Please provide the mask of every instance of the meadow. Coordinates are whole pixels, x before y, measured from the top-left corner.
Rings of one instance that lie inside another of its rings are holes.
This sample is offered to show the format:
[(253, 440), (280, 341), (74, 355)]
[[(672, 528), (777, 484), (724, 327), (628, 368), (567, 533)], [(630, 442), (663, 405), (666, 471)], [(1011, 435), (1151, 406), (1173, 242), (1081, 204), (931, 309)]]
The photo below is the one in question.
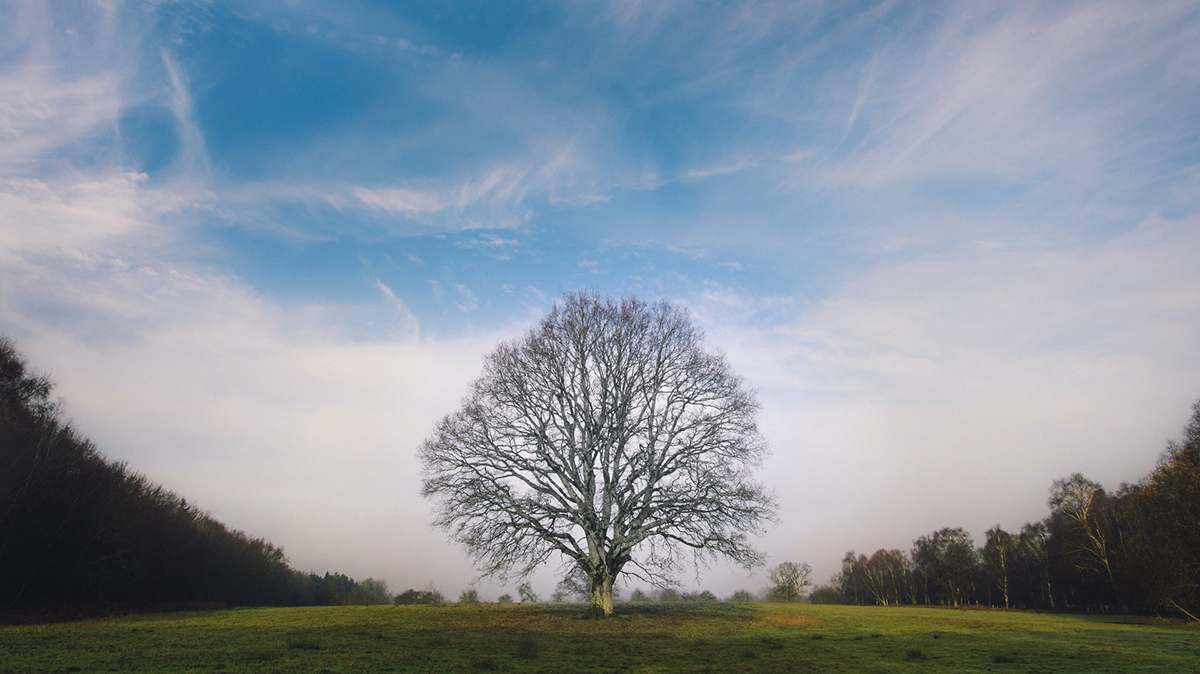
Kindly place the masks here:
[(715, 603), (711, 604), (622, 604), (612, 620), (583, 620), (581, 606), (547, 604), (270, 608), (134, 616), (42, 625), (0, 626), (0, 673), (40, 672), (762, 672), (1200, 672), (1200, 626), (1140, 618), (934, 608)]

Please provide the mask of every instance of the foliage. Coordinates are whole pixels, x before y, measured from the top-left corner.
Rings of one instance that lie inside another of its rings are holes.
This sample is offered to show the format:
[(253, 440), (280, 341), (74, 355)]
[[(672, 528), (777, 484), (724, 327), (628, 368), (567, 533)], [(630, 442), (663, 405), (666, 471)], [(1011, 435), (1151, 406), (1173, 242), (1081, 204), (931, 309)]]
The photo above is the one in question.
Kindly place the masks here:
[(460, 594), (458, 601), (459, 604), (479, 604), (481, 600), (477, 589), (473, 588), (468, 588), (463, 590)]
[(754, 593), (744, 589), (739, 589), (729, 596), (726, 601), (731, 602), (739, 602), (743, 603), (750, 602), (755, 602), (758, 600)]
[(832, 585), (822, 585), (814, 588), (809, 597), (810, 604), (838, 604), (842, 603), (842, 598), (840, 590), (836, 587)]
[(296, 602), (297, 582), (280, 548), (226, 527), (184, 499), (118, 463), (105, 459), (93, 444), (62, 419), (61, 403), (50, 400), (52, 384), (46, 377), (32, 373), (9, 339), (0, 338), (0, 569), (0, 612), (70, 611), (72, 607), (179, 605), (209, 603), (233, 605), (278, 605)]
[(956, 606), (967, 603), (972, 596), (974, 576), (978, 563), (978, 555), (971, 537), (963, 528), (944, 528), (928, 536), (922, 536), (914, 542), (912, 558), (926, 603)]
[[(1198, 627), (1138, 619), (1003, 611), (967, 611), (901, 607), (882, 611), (850, 606), (815, 606), (804, 604), (693, 604), (622, 604), (613, 621), (579, 621), (577, 609), (547, 605), (412, 607), (349, 607), (262, 609), (142, 616), (42, 626), (0, 626), (4, 671), (226, 672), (230, 673), (350, 671), (469, 672), (485, 661), (492, 671), (550, 672), (604, 671), (715, 672), (971, 672), (1036, 671), (1069, 674), (1142, 671), (1179, 672), (1196, 670)], [(909, 651), (920, 651), (920, 660), (907, 661)]]
[(750, 569), (765, 559), (748, 542), (775, 513), (774, 499), (750, 475), (767, 452), (754, 420), (759, 405), (722, 356), (704, 351), (701, 332), (682, 309), (665, 302), (649, 304), (633, 298), (617, 300), (592, 294), (571, 294), (560, 301), (538, 327), (490, 354), (460, 409), (444, 418), (421, 447), (425, 495), (437, 500), (435, 521), (461, 543), (485, 573), (501, 577), (524, 577), (554, 557), (577, 566), (587, 580), (592, 610), (607, 615), (612, 613), (612, 586), (623, 571), (663, 586), (687, 562), (722, 556)]
[(394, 603), (397, 605), (440, 605), (445, 603), (445, 597), (438, 591), (433, 589), (421, 590), (409, 589), (395, 596)]
[(1047, 502), (1051, 512), (1043, 521), (1026, 523), (1016, 535), (997, 526), (988, 529), (983, 547), (977, 550), (963, 529), (943, 529), (915, 540), (911, 558), (897, 550), (879, 550), (869, 558), (849, 551), (832, 583), (843, 603), (888, 605), (928, 603), (954, 605), (969, 603), (1006, 607), (1140, 613), (1200, 620), (1200, 404), (1198, 400), (1180, 442), (1169, 442), (1154, 471), (1138, 483), (1124, 485), (1114, 494), (1079, 473), (1052, 482)]
[(497, 601), (498, 604), (509, 604), (513, 603), (513, 597), (509, 594), (505, 593), (505, 594), (500, 595)]

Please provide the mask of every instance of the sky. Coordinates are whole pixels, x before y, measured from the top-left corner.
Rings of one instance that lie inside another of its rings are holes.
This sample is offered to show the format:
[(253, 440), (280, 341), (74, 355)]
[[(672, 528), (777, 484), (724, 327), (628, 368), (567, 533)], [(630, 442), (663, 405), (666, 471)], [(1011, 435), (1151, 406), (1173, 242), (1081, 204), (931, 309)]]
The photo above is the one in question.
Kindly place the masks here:
[[(106, 454), (174, 490), (230, 526), (281, 545), (295, 568), (385, 579), (393, 590), (433, 586), (452, 598), (473, 581), (491, 599), (513, 585), (478, 578), (464, 552), (430, 525), (432, 504), (421, 498), (417, 448), (440, 418), (456, 409), (492, 348), (531, 329), (562, 294), (582, 289), (681, 304), (761, 401), (760, 428), (773, 453), (757, 474), (779, 498), (779, 521), (755, 543), (771, 560), (811, 563), (818, 583), (835, 573), (845, 552), (900, 548), (941, 527), (964, 527), (979, 543), (993, 524), (1011, 531), (1045, 516), (1050, 482), (1078, 471), (1113, 490), (1148, 473), (1200, 394), (1200, 2), (609, 2), (101, 1), (55, 2), (0, 0), (0, 329), (56, 386), (72, 422)], [(721, 595), (766, 586), (766, 574), (717, 564), (679, 579)], [(544, 597), (553, 590), (555, 566), (533, 579)]]

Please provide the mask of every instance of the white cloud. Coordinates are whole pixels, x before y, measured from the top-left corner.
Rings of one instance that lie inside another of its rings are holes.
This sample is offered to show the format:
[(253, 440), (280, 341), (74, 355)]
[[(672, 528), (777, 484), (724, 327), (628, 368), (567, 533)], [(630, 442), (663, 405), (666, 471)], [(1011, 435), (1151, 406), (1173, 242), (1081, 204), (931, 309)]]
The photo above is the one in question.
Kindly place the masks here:
[(720, 163), (710, 166), (690, 170), (684, 173), (684, 179), (691, 180), (701, 180), (712, 177), (733, 174), (748, 169), (755, 165), (752, 161), (745, 159), (741, 159), (736, 161)]
[(775, 451), (764, 474), (781, 495), (785, 528), (767, 538), (770, 551), (790, 559), (798, 542), (821, 574), (832, 573), (837, 559), (850, 547), (869, 554), (878, 547), (908, 548), (914, 538), (944, 526), (965, 526), (977, 536), (997, 522), (1010, 529), (1045, 516), (1045, 494), (1052, 480), (1080, 470), (1112, 489), (1151, 470), (1163, 444), (1186, 420), (1190, 403), (1199, 397), (1200, 275), (1191, 261), (1200, 256), (1200, 218), (1173, 222), (1151, 221), (1110, 242), (1059, 249), (971, 249), (878, 267), (848, 281), (825, 299), (798, 307), (790, 322), (755, 329), (744, 318), (764, 310), (759, 301), (724, 288), (709, 288), (696, 302), (696, 313), (708, 328), (713, 344), (727, 352), (736, 370), (761, 391), (763, 428)]
[(1155, 102), (1152, 92), (1164, 86), (1155, 73), (1166, 67), (1172, 69), (1172, 87), (1195, 92), (1200, 83), (1200, 69), (1174, 59), (1180, 19), (1187, 6), (1165, 3), (1149, 8), (1121, 3), (1086, 3), (1077, 5), (1012, 7), (997, 19), (979, 5), (963, 5), (914, 53), (904, 44), (891, 44), (869, 61), (858, 83), (845, 129), (854, 145), (844, 156), (830, 158), (819, 170), (822, 185), (850, 184), (873, 187), (910, 179), (987, 176), (1009, 180), (1066, 171), (1078, 178), (1091, 175), (1147, 140), (1142, 134), (1124, 133), (1128, 146), (1102, 142), (1147, 123), (1159, 124), (1169, 133), (1186, 133), (1188, 110)]
[(448, 206), (449, 202), (437, 193), (417, 190), (398, 188), (383, 188), (371, 189), (356, 187), (351, 190), (357, 199), (368, 206), (411, 217), (437, 212)]
[(164, 49), (159, 53), (167, 75), (171, 90), (169, 103), (178, 127), (181, 149), (179, 153), (178, 162), (192, 180), (208, 175), (208, 160), (206, 154), (204, 137), (195, 119), (192, 97), (181, 69)]

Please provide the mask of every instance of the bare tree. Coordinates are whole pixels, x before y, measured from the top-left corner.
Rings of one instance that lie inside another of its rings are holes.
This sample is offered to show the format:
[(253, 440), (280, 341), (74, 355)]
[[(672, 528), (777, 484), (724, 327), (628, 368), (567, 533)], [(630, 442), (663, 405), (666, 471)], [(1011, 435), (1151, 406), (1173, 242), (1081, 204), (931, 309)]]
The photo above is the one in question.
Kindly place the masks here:
[(1117, 606), (1122, 604), (1113, 570), (1112, 557), (1114, 544), (1112, 540), (1109, 497), (1101, 485), (1075, 472), (1068, 478), (1054, 480), (1051, 489), (1051, 495), (1048, 501), (1053, 515), (1064, 518), (1069, 527), (1070, 541), (1065, 551), (1072, 563), (1079, 569), (1099, 572), (1113, 593)]
[(767, 452), (754, 421), (759, 404), (721, 356), (702, 349), (702, 332), (691, 323), (685, 310), (669, 304), (574, 293), (562, 299), (536, 329), (492, 352), (459, 410), (445, 417), (420, 449), (424, 478), (423, 494), (437, 501), (435, 522), (465, 546), (484, 575), (523, 577), (555, 557), (577, 565), (587, 577), (592, 613), (612, 615), (612, 585), (622, 571), (662, 587), (687, 563), (701, 564), (721, 555), (747, 568), (763, 564), (764, 556), (750, 547), (749, 541), (775, 513), (774, 499), (750, 474)]
[(986, 541), (981, 553), (985, 570), (989, 578), (999, 590), (1006, 608), (1010, 608), (1010, 583), (1012, 559), (1016, 545), (1016, 539), (997, 524), (986, 532)]
[(783, 562), (770, 571), (769, 577), (772, 584), (770, 596), (774, 601), (787, 602), (798, 602), (804, 591), (812, 585), (811, 578), (812, 568), (806, 563)]

